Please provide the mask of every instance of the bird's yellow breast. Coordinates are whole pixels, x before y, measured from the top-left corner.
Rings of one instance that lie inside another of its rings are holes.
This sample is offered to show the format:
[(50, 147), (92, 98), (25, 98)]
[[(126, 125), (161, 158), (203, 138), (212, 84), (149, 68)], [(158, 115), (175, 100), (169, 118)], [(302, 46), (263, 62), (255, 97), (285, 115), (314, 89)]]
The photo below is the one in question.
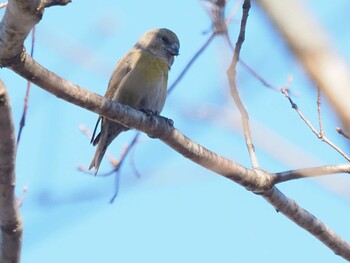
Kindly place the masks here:
[(131, 63), (132, 67), (132, 71), (133, 71), (137, 74), (141, 74), (144, 78), (155, 81), (159, 81), (159, 78), (165, 76), (167, 81), (168, 70), (168, 66), (164, 60), (157, 56), (145, 51), (138, 51), (140, 52), (135, 52), (133, 59)]
[(117, 92), (116, 100), (122, 103), (138, 109), (149, 109), (158, 112), (163, 108), (166, 96), (168, 75), (168, 65), (164, 60), (146, 51), (136, 51), (131, 55), (129, 63), (130, 63), (130, 70), (118, 87)]

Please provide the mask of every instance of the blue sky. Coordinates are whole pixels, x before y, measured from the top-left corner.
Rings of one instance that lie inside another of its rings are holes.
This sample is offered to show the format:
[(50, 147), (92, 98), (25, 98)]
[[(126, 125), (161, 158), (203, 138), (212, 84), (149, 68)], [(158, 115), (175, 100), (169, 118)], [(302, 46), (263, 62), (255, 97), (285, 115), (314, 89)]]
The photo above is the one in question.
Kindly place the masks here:
[[(260, 197), (249, 192), (234, 183), (190, 162), (159, 141), (144, 136), (124, 165), (120, 177), (120, 192), (114, 204), (108, 204), (115, 187), (115, 177), (94, 177), (78, 171), (77, 165), (88, 166), (95, 150), (79, 129), (80, 124), (93, 130), (97, 115), (69, 104), (34, 86), (31, 90), (27, 120), (17, 155), (17, 193), (21, 197), (23, 187), (29, 188), (21, 211), (24, 222), (24, 235), (22, 259), (24, 263), (59, 262), (222, 262), (345, 262), (312, 236), (276, 211)], [(202, 33), (211, 27), (209, 18), (199, 1), (186, 1), (174, 2), (151, 0), (146, 2), (131, 1), (107, 1), (99, 5), (94, 1), (76, 1), (65, 7), (54, 7), (47, 9), (36, 31), (35, 58), (39, 63), (63, 77), (97, 93), (104, 94), (112, 70), (117, 60), (129, 50), (143, 32), (152, 28), (166, 27), (177, 33), (181, 43), (180, 55), (176, 59), (170, 74), (170, 85), (209, 35)], [(230, 96), (226, 73), (232, 55), (224, 40), (218, 37), (199, 58), (166, 102), (163, 115), (173, 119), (177, 128), (192, 139), (208, 148), (245, 166), (250, 165), (240, 127), (239, 116)], [(239, 65), (237, 80), (241, 95), (250, 115), (253, 135), (261, 167), (272, 172), (319, 165), (343, 163), (342, 157), (316, 138), (298, 117), (282, 94), (265, 88)], [(277, 86), (286, 85), (289, 74), (293, 76), (292, 90), (299, 94), (294, 100), (317, 127), (316, 92), (300, 66), (258, 7), (253, 2), (241, 55), (244, 60), (270, 82)], [(344, 175), (335, 175), (322, 178), (301, 180), (281, 184), (279, 188), (288, 196), (322, 220), (346, 239), (350, 241), (349, 179)], [(350, 5), (346, 0), (331, 3), (308, 0), (307, 4), (331, 35), (334, 46), (350, 62), (349, 34), (344, 27)], [(16, 130), (21, 117), (26, 82), (7, 69), (0, 69), (0, 76), (9, 90)], [(323, 108), (325, 132), (331, 139), (349, 153), (345, 142), (333, 129), (340, 124), (324, 99)], [(111, 145), (110, 150), (116, 158), (135, 133), (130, 131), (123, 134)], [(235, 42), (239, 28), (240, 12), (230, 26), (231, 39)], [(100, 171), (110, 171), (111, 165), (104, 159)], [(228, 13), (235, 2), (229, 1)], [(135, 168), (142, 175), (139, 179), (136, 175)]]

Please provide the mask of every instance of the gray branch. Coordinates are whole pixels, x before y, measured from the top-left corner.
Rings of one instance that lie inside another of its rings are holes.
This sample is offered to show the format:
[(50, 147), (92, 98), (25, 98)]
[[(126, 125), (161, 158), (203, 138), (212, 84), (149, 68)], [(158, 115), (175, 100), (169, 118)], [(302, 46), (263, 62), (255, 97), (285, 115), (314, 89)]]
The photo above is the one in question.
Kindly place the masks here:
[(272, 189), (263, 193), (263, 197), (271, 204), (280, 212), (284, 214), (291, 220), (301, 227), (305, 229), (331, 249), (336, 254), (350, 261), (350, 256), (349, 243), (343, 239), (338, 235), (331, 229), (321, 221), (306, 210), (302, 208), (293, 200), (288, 198), (274, 186)]
[(16, 145), (14, 129), (8, 95), (2, 81), (0, 79), (0, 162), (0, 221), (1, 233), (0, 262), (7, 263), (12, 263), (19, 262), (20, 258), (21, 245), (22, 241), (22, 223), (15, 194), (15, 169)]

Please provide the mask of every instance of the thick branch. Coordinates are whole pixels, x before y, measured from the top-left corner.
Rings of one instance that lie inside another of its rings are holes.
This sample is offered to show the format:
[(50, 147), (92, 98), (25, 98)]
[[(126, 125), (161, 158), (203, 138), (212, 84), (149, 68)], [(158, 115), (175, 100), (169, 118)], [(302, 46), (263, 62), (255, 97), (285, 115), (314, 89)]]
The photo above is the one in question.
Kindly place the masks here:
[(12, 63), (12, 60), (16, 60), (21, 53), (21, 50), (24, 48), (23, 45), (25, 39), (34, 26), (41, 20), (44, 8), (53, 5), (63, 5), (68, 3), (70, 1), (64, 0), (43, 0), (39, 1), (17, 0), (10, 0), (7, 5), (5, 14), (0, 24), (0, 68)]
[(291, 220), (301, 227), (305, 229), (321, 241), (337, 254), (350, 261), (350, 244), (348, 243), (339, 236), (331, 229), (321, 221), (311, 214), (306, 210), (302, 208), (293, 200), (288, 198), (275, 187), (270, 190), (265, 192), (263, 195), (264, 198), (277, 209), (277, 211), (281, 212), (285, 215)]
[(0, 262), (9, 263), (19, 262), (20, 258), (21, 245), (22, 241), (22, 223), (19, 212), (14, 190), (15, 186), (15, 168), (16, 146), (15, 135), (9, 100), (5, 87), (0, 79), (0, 162), (0, 223), (1, 233)]
[(350, 175), (350, 164), (342, 164), (340, 165), (329, 165), (318, 167), (309, 168), (303, 169), (299, 169), (282, 172), (276, 173), (274, 178), (274, 184), (285, 182), (291, 180), (303, 178), (313, 177), (332, 174), (343, 173), (349, 173)]
[(270, 0), (257, 0), (272, 21), (283, 36), (289, 46), (301, 63), (314, 83), (321, 89), (331, 103), (333, 107), (342, 121), (348, 132), (350, 131), (350, 92), (349, 88), (350, 84), (350, 71), (349, 67), (342, 57), (338, 54), (333, 49), (326, 34), (309, 11), (301, 5), (301, 1), (289, 0), (280, 1)]

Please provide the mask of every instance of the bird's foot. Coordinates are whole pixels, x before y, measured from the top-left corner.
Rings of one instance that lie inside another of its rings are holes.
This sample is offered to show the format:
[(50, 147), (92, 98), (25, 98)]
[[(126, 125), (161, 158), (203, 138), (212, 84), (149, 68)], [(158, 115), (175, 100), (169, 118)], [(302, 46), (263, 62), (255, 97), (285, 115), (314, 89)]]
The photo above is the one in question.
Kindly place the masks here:
[(171, 126), (172, 129), (174, 126), (174, 121), (173, 120), (163, 116), (159, 116), (162, 118), (167, 122), (169, 126)]
[(146, 117), (151, 117), (158, 114), (156, 113), (158, 112), (155, 112), (149, 109), (141, 109), (140, 111), (146, 114), (148, 116)]
[[(158, 115), (158, 113), (148, 109), (143, 109), (139, 110), (146, 114), (147, 117), (150, 117), (157, 116), (161, 118), (166, 121), (168, 125), (172, 128), (174, 127), (174, 121), (171, 119), (167, 118), (163, 116)], [(150, 135), (147, 135), (151, 138), (156, 138), (158, 137), (154, 137)]]

